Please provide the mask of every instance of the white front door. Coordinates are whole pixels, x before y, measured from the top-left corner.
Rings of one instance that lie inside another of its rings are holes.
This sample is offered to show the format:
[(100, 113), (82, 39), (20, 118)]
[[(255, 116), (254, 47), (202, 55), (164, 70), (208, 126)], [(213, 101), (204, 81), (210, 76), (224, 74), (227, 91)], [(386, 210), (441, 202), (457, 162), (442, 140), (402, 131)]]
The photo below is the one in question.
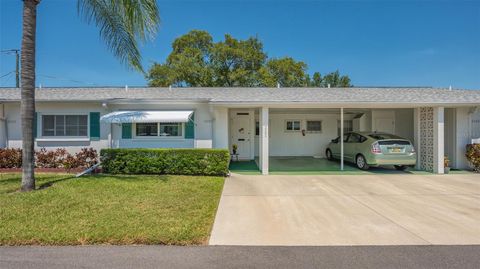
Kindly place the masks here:
[(237, 145), (237, 153), (239, 159), (251, 159), (252, 155), (251, 148), (251, 143), (253, 143), (251, 138), (252, 132), (252, 117), (251, 112), (233, 112), (231, 118), (231, 122), (230, 135), (231, 143), (230, 148), (232, 152), (233, 144)]

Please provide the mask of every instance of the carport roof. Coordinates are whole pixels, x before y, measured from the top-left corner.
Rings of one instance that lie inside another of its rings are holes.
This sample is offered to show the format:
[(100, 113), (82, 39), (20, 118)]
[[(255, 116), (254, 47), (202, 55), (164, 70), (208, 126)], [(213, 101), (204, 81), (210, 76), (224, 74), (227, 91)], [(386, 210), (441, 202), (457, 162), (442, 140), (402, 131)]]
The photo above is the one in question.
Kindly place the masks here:
[[(331, 104), (354, 104), (358, 103), (367, 104), (399, 103), (412, 104), (453, 104), (480, 105), (480, 90), (469, 90), (434, 88), (385, 88), (371, 87), (359, 88), (355, 87), (351, 88), (239, 88), (232, 87), (216, 88), (199, 88), (195, 87), (187, 88), (125, 87), (89, 87), (85, 88), (75, 87), (64, 87), (60, 88), (36, 88), (36, 101), (60, 101), (64, 102), (75, 101), (102, 101), (106, 102), (125, 101), (187, 101), (211, 103), (234, 103), (238, 104), (255, 103), (308, 103)], [(20, 90), (16, 88), (0, 88), (0, 102), (14, 102), (20, 100)]]

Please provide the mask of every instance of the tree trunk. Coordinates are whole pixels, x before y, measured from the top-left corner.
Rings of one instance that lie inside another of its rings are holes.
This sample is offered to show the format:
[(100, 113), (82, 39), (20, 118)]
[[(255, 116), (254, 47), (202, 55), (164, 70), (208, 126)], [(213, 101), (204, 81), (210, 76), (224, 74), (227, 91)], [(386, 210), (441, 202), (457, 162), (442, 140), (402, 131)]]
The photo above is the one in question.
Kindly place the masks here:
[(21, 53), (21, 108), (22, 130), (22, 176), (21, 191), (30, 191), (35, 189), (34, 164), (34, 138), (33, 133), (35, 109), (35, 60), (36, 26), (36, 10), (39, 0), (24, 0), (23, 11), (23, 27)]

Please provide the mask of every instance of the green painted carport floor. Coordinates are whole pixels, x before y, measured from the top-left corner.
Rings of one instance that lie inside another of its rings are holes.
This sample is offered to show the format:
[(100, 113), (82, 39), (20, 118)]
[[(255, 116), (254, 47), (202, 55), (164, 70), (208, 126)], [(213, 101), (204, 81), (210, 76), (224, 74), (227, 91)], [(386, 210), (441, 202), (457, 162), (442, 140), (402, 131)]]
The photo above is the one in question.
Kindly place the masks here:
[[(340, 161), (330, 161), (324, 158), (302, 157), (269, 157), (269, 174), (291, 174), (293, 175), (310, 174), (376, 174), (380, 173), (391, 174), (407, 173), (414, 174), (432, 174), (428, 172), (409, 169), (405, 171), (398, 171), (392, 168), (384, 167), (372, 167), (369, 171), (364, 171), (357, 168), (352, 164), (345, 162), (344, 171), (340, 171)], [(230, 162), (230, 171), (234, 173), (250, 175), (261, 174), (257, 164), (258, 162), (258, 158), (255, 160)], [(464, 171), (451, 171), (451, 173), (461, 173)]]

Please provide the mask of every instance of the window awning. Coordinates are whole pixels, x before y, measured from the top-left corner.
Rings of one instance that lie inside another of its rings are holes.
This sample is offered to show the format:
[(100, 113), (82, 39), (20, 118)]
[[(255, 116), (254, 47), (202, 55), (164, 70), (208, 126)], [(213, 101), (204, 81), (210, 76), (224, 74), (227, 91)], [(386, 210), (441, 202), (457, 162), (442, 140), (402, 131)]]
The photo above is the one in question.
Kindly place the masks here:
[(193, 111), (117, 111), (105, 115), (100, 118), (101, 122), (112, 123), (141, 123), (164, 122), (188, 122)]

